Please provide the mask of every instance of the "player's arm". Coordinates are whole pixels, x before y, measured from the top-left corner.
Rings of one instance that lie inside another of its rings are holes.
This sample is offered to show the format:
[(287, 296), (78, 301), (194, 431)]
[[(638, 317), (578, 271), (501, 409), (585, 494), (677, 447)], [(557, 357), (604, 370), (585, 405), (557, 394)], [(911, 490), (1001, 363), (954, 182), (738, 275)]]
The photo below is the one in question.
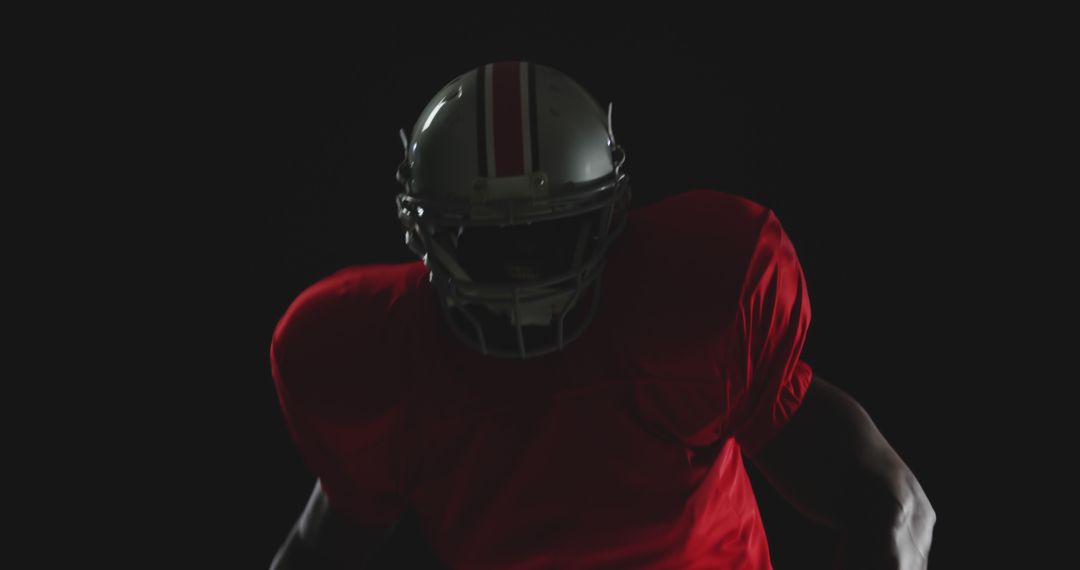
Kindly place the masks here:
[(926, 566), (936, 514), (915, 476), (878, 430), (863, 407), (839, 388), (815, 375), (798, 411), (773, 439), (750, 459), (785, 499), (811, 519), (842, 531), (844, 538), (841, 554), (844, 568), (889, 568), (922, 569)]
[(359, 527), (348, 522), (331, 508), (317, 480), (313, 491), (305, 508), (271, 563), (271, 570), (289, 570), (294, 569), (327, 570), (364, 568), (367, 563), (387, 540), (393, 528), (367, 528)]

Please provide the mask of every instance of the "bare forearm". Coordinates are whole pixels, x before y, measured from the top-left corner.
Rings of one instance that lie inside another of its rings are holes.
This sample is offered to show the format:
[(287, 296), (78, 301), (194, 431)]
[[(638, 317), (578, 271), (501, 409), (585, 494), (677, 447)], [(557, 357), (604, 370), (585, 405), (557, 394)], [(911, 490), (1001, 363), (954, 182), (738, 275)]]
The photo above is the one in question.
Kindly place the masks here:
[(300, 570), (304, 569), (315, 570), (336, 570), (343, 567), (333, 562), (310, 546), (303, 542), (298, 531), (298, 525), (295, 525), (276, 554), (270, 566), (270, 570)]
[(271, 565), (271, 570), (290, 570), (295, 568), (321, 570), (353, 569), (365, 567), (389, 537), (390, 529), (362, 528), (348, 523), (331, 508), (318, 480), (304, 510), (277, 553)]
[(933, 525), (935, 514), (926, 495), (914, 475), (881, 434), (863, 408), (847, 394), (816, 376), (801, 409), (773, 442), (753, 459), (764, 475), (787, 500), (807, 516), (820, 523), (856, 534), (887, 533), (901, 526), (912, 526), (929, 532)]

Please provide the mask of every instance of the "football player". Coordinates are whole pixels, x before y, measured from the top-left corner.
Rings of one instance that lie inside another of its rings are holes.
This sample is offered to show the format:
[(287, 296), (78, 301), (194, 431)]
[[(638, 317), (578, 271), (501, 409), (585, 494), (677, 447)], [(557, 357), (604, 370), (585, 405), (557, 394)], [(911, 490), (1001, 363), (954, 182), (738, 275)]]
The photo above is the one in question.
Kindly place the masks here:
[(397, 566), (417, 567), (399, 552), (386, 561), (386, 544), (407, 525), (421, 538), (434, 565), (471, 569), (608, 568), (771, 568), (768, 545), (744, 461), (751, 460), (784, 497), (809, 518), (842, 531), (841, 568), (925, 569), (936, 515), (918, 482), (856, 401), (814, 373), (801, 356), (811, 316), (807, 287), (795, 250), (774, 212), (750, 200), (705, 188), (687, 191), (633, 210), (625, 154), (612, 135), (610, 105), (606, 110), (574, 80), (553, 68), (526, 62), (499, 62), (470, 70), (446, 84), (422, 111), (405, 143), (396, 210), (417, 262), (349, 267), (312, 285), (293, 302), (274, 331), (271, 350), (273, 376), (290, 433), (317, 481), (311, 499), (271, 565), (276, 569)]

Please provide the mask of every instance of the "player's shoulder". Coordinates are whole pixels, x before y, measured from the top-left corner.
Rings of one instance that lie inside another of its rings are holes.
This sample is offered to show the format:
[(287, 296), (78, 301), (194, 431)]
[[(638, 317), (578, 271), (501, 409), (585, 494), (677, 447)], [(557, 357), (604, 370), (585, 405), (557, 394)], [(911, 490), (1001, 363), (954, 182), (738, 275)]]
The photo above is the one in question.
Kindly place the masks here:
[(706, 188), (694, 188), (666, 198), (655, 205), (660, 215), (672, 216), (696, 231), (735, 235), (744, 234), (753, 239), (761, 228), (774, 215), (769, 208), (744, 196)]
[(379, 376), (382, 381), (392, 373), (391, 363), (387, 361), (387, 339), (392, 337), (393, 318), (403, 297), (409, 295), (419, 276), (416, 264), (373, 264), (348, 267), (315, 282), (302, 291), (290, 305), (275, 327), (271, 343), (271, 357), (275, 375), (280, 384), (295, 395), (308, 398), (317, 397), (321, 394), (346, 394), (348, 390), (360, 387), (359, 376)]
[(698, 186), (673, 195), (663, 200), (667, 202), (686, 204), (692, 204), (706, 208), (714, 208), (718, 210), (739, 212), (743, 215), (761, 215), (767, 208), (747, 197), (732, 193)]
[(709, 189), (692, 189), (634, 209), (625, 233), (611, 252), (604, 279), (606, 300), (603, 315), (618, 343), (631, 348), (620, 352), (617, 358), (631, 361), (631, 366), (661, 377), (700, 376), (713, 357), (702, 346), (716, 347), (723, 344), (735, 324), (749, 267), (761, 229), (771, 214), (767, 208), (744, 197)]
[(643, 233), (675, 263), (688, 267), (699, 267), (722, 276), (738, 275), (763, 246), (768, 247), (768, 241), (775, 238), (769, 228), (780, 227), (775, 214), (767, 207), (746, 197), (705, 188), (697, 188), (670, 196), (635, 212)]
[(703, 238), (715, 244), (724, 242), (732, 255), (745, 258), (749, 264), (754, 258), (769, 257), (782, 253), (789, 244), (781, 223), (773, 210), (747, 197), (708, 189), (694, 189), (677, 196), (676, 203)]
[(380, 323), (377, 315), (404, 293), (414, 272), (413, 264), (373, 264), (352, 266), (340, 270), (315, 282), (303, 290), (290, 305), (276, 327), (274, 337), (275, 342), (293, 341), (297, 337), (307, 338), (338, 335), (346, 330), (377, 329)]

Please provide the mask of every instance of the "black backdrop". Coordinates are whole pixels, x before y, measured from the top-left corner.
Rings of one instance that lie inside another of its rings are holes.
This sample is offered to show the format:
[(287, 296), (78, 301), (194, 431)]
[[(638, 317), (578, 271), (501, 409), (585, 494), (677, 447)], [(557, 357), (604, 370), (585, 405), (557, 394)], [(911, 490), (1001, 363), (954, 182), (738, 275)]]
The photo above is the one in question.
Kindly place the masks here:
[[(855, 395), (922, 482), (939, 515), (931, 568), (976, 567), (975, 560), (995, 559), (985, 546), (987, 492), (1003, 473), (976, 470), (1004, 428), (987, 420), (986, 393), (1013, 373), (1005, 361), (986, 358), (994, 349), (992, 298), (984, 269), (994, 250), (983, 228), (981, 191), (967, 179), (980, 105), (968, 86), (980, 52), (941, 30), (878, 30), (788, 38), (775, 34), (728, 36), (692, 26), (608, 26), (600, 37), (586, 27), (552, 32), (524, 25), (483, 29), (370, 23), (350, 34), (288, 27), (232, 37), (210, 51), (193, 39), (195, 82), (178, 86), (202, 146), (190, 155), (203, 166), (176, 210), (192, 210), (195, 222), (178, 246), (176, 282), (184, 292), (169, 309), (184, 327), (174, 362), (186, 378), (178, 391), (197, 406), (194, 419), (169, 432), (189, 460), (169, 465), (185, 482), (177, 487), (175, 508), (201, 522), (191, 531), (208, 540), (215, 557), (241, 567), (264, 567), (299, 513), (313, 482), (287, 436), (269, 374), (268, 343), (274, 324), (296, 294), (313, 281), (351, 263), (412, 261), (393, 216), (394, 172), (402, 153), (396, 130), (410, 127), (429, 97), (448, 80), (479, 63), (524, 58), (563, 70), (605, 102), (614, 101), (614, 132), (627, 151), (637, 207), (699, 185), (746, 196), (775, 209), (799, 252), (809, 283), (814, 314), (805, 357), (821, 374)], [(805, 521), (752, 472), (777, 568), (825, 568), (831, 552), (830, 533)]]

